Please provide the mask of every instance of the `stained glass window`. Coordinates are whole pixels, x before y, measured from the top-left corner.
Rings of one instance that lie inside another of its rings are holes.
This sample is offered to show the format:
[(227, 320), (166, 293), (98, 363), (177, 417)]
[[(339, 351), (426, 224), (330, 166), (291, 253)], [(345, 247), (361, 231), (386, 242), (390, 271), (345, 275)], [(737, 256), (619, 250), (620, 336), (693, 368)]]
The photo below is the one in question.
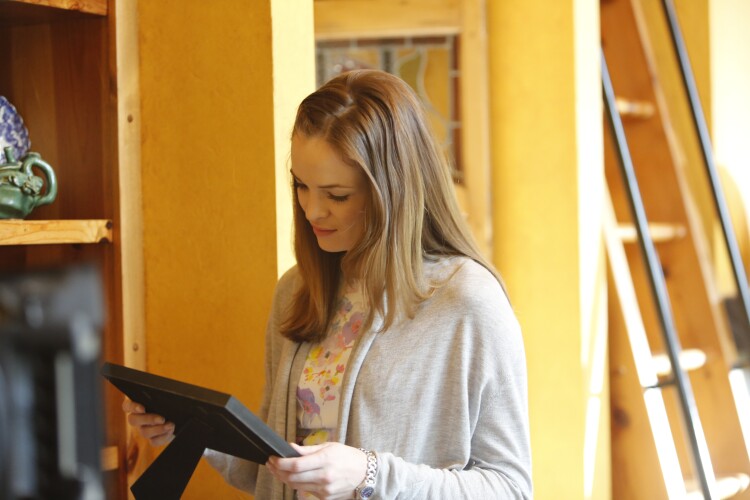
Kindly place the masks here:
[(402, 78), (413, 88), (421, 99), (427, 112), (430, 123), (454, 167), (454, 176), (457, 181), (461, 179), (459, 92), (460, 74), (458, 68), (458, 38), (453, 36), (427, 37), (362, 39), (318, 41), (316, 50), (317, 74), (317, 84), (321, 85), (330, 78), (345, 71), (368, 68), (386, 71)]

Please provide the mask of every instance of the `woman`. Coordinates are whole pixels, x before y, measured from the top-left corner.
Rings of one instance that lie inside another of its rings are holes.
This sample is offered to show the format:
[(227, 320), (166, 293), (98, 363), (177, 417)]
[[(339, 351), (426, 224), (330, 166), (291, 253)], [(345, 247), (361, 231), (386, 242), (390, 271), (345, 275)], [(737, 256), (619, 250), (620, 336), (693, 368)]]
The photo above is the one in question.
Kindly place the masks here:
[[(299, 107), (292, 137), (291, 172), (294, 180), (296, 265), (278, 282), (267, 330), (266, 389), (260, 416), (299, 451), (297, 459), (273, 457), (263, 466), (208, 450), (205, 457), (230, 483), (263, 499), (305, 497), (332, 499), (367, 498), (483, 499), (496, 498), (531, 498), (531, 487), (525, 361), (520, 330), (495, 269), (481, 256), (458, 209), (447, 162), (429, 128), (417, 97), (403, 81), (384, 72), (365, 70), (341, 74), (307, 97)], [(157, 446), (170, 440), (174, 428), (158, 416), (145, 414), (141, 406), (125, 401), (130, 423)]]

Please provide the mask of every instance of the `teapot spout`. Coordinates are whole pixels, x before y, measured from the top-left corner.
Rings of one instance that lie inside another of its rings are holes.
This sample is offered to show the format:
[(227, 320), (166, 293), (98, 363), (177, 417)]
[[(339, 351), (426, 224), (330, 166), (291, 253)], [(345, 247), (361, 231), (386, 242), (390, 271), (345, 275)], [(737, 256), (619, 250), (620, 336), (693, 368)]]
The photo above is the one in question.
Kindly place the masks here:
[(5, 157), (5, 163), (8, 164), (15, 163), (16, 159), (13, 151), (13, 147), (9, 146), (7, 146), (3, 148)]

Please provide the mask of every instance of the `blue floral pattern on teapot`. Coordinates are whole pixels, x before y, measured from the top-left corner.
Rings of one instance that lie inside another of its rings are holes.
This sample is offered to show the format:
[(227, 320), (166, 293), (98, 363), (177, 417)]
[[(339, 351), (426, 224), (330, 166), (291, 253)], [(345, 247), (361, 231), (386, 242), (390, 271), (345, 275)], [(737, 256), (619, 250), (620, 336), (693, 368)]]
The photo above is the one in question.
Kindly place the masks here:
[(0, 96), (0, 163), (9, 163), (9, 161), (4, 155), (4, 148), (9, 146), (13, 148), (15, 158), (21, 158), (27, 153), (30, 147), (30, 140), (28, 131), (21, 116), (13, 105), (4, 96)]

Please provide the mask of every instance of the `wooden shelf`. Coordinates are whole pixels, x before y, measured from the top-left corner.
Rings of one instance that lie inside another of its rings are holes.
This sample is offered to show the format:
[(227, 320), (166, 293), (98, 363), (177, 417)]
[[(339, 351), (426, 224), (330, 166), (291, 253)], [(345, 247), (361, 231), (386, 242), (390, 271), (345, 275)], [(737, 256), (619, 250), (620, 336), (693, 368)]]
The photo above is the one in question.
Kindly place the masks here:
[(103, 16), (107, 16), (107, 0), (5, 0), (9, 4), (24, 4), (65, 10), (76, 11)]
[(15, 28), (26, 25), (35, 25), (79, 18), (104, 18), (107, 14), (107, 0), (0, 0), (0, 27)]
[(97, 243), (104, 240), (112, 242), (112, 221), (102, 219), (89, 220), (0, 220), (0, 245), (30, 245), (76, 243)]

